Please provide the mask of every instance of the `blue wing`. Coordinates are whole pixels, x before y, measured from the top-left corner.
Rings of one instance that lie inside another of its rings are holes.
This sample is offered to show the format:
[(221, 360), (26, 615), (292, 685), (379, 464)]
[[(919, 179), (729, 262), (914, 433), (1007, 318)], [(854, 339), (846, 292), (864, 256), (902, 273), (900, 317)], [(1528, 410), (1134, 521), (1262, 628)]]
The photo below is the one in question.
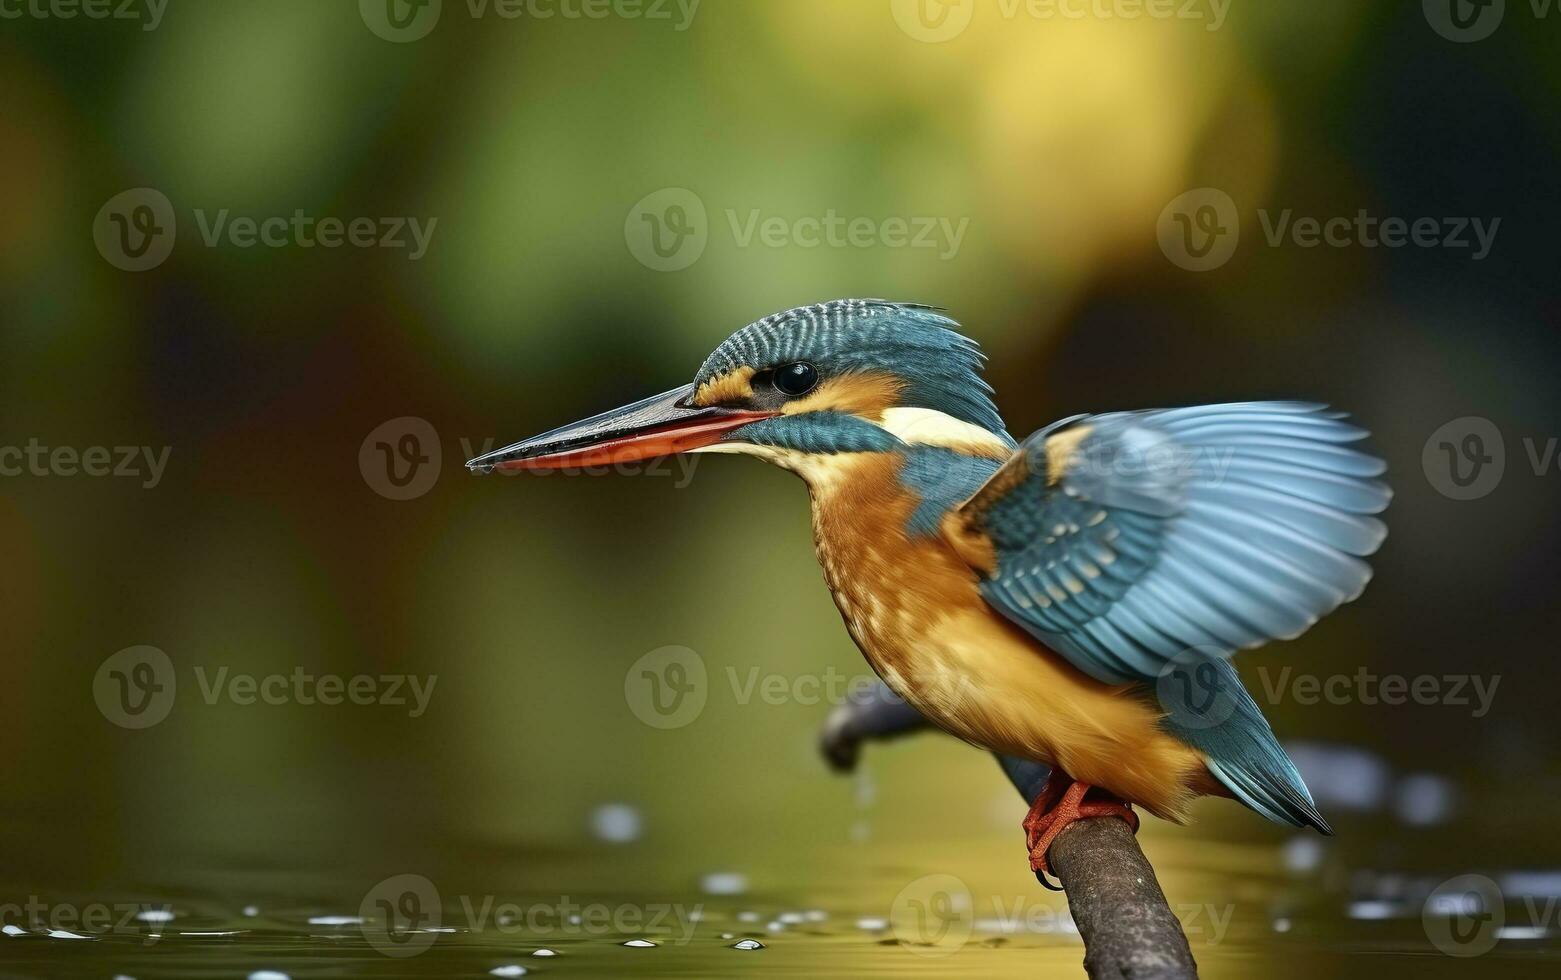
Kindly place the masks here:
[(1392, 493), (1377, 477), (1386, 469), (1381, 461), (1349, 446), (1367, 435), (1321, 405), (1289, 402), (1254, 402), (1077, 417), (1034, 434), (959, 510), (956, 519), (965, 534), (989, 541), (993, 558), (980, 587), (991, 605), (1086, 673), (1108, 683), (1153, 680), (1174, 659), (1190, 650), (1226, 659), (1238, 649), (1299, 635), (1323, 615), (1360, 594), (1372, 574), (1363, 559), (1382, 543), (1387, 529), (1374, 515), (1384, 510)]

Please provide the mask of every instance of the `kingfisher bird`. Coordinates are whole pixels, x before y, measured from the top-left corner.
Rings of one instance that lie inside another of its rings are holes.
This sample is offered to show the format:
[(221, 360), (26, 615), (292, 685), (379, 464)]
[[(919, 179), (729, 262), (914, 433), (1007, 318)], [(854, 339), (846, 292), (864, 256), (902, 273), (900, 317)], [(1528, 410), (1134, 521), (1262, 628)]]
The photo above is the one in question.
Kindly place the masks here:
[(1017, 442), (1007, 431), (982, 374), (986, 355), (938, 307), (851, 298), (801, 307), (765, 317), (736, 331), (712, 351), (689, 384), (480, 456), (467, 464), (474, 472), (563, 469), (621, 463), (680, 453), (732, 453), (754, 456), (797, 474), (809, 489), (816, 556), (848, 632), (877, 675), (936, 726), (984, 749), (1049, 765), (1051, 773), (1023, 823), (1032, 869), (1047, 874), (1047, 848), (1065, 826), (1080, 818), (1116, 816), (1138, 829), (1136, 807), (1180, 824), (1199, 795), (1230, 797), (1275, 822), (1331, 833), (1297, 770), (1230, 663), (1235, 651), (1297, 636), (1328, 612), (1360, 595), (1372, 573), (1366, 561), (1386, 537), (1384, 463), (1353, 445), (1368, 434), (1323, 404), (1261, 401), (1071, 416)]

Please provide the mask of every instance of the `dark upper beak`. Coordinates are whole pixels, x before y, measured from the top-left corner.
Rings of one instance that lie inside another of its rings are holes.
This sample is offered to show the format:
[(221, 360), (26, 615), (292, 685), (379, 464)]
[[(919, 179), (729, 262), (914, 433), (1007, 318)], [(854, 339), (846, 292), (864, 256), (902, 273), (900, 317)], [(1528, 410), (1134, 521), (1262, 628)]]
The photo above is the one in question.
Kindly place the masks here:
[(717, 443), (726, 432), (777, 414), (720, 407), (699, 407), (691, 404), (694, 388), (690, 384), (554, 430), (478, 457), (465, 464), (474, 472), (557, 469), (628, 462), (679, 453)]

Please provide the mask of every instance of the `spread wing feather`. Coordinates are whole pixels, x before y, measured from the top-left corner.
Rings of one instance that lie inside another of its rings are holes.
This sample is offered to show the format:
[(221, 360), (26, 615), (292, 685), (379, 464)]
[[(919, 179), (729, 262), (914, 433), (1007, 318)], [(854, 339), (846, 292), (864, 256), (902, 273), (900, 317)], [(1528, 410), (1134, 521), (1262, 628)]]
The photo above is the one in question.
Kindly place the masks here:
[(980, 586), (988, 603), (1085, 672), (1111, 684), (1152, 679), (1176, 656), (1191, 649), (1219, 657), (1275, 639), (1296, 637), (1324, 614), (1361, 594), (1372, 572), (1362, 558), (1376, 551), (1387, 533), (1378, 515), (1390, 500), (1381, 461), (1351, 446), (1367, 434), (1322, 405), (1294, 402), (1253, 402), (1077, 417), (1034, 434), (954, 515), (961, 533), (989, 541), (995, 561)]

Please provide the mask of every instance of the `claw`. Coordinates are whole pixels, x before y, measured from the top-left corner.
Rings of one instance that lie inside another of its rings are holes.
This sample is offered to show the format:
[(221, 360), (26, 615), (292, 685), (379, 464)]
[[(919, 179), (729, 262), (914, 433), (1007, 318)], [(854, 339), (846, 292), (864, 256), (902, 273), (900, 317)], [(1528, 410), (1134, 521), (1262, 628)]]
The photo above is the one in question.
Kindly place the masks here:
[(1128, 803), (1113, 799), (1097, 799), (1086, 801), (1085, 797), (1094, 788), (1084, 782), (1072, 782), (1057, 801), (1056, 790), (1067, 777), (1058, 778), (1055, 769), (1053, 775), (1036, 799), (1023, 824), (1027, 837), (1031, 866), (1041, 884), (1052, 890), (1061, 890), (1050, 882), (1047, 876), (1052, 874), (1047, 857), (1050, 846), (1063, 829), (1077, 820), (1095, 817), (1113, 816), (1125, 820), (1136, 834), (1140, 821)]

